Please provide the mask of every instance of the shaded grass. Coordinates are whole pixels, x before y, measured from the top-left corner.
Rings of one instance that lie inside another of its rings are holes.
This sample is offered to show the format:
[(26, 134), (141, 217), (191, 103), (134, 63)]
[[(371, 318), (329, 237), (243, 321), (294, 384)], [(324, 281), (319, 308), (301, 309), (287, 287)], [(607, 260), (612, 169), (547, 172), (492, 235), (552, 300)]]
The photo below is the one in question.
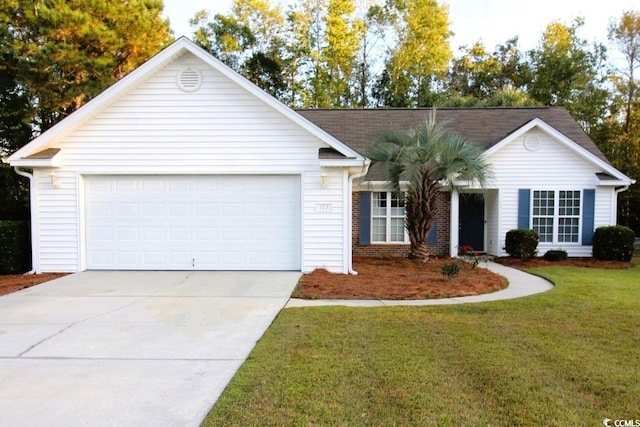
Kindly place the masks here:
[(543, 294), (511, 301), (451, 306), (364, 308), (323, 307), (287, 309), (282, 311), (205, 420), (204, 425), (463, 425), (467, 426), (484, 425), (601, 425), (603, 418), (640, 419), (640, 267), (627, 270), (601, 270), (570, 267), (544, 267), (532, 271), (553, 280), (557, 288)]

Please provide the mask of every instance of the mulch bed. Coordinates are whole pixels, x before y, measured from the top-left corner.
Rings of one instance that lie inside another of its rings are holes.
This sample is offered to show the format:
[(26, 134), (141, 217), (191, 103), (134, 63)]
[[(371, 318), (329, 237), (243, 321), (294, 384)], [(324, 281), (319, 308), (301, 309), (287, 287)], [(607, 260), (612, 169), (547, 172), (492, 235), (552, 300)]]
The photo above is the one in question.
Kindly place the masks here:
[(48, 281), (64, 276), (66, 273), (46, 273), (42, 274), (20, 275), (4, 275), (0, 276), (0, 295), (3, 295), (18, 291)]
[(629, 262), (615, 261), (603, 261), (590, 258), (571, 258), (561, 261), (547, 261), (540, 257), (524, 261), (522, 260), (509, 257), (501, 257), (493, 259), (496, 262), (508, 266), (516, 268), (525, 269), (538, 267), (559, 266), (568, 266), (590, 268), (613, 269), (623, 269), (630, 268), (633, 264)]
[[(426, 262), (404, 258), (391, 258), (385, 259), (360, 257), (354, 259), (353, 263), (358, 275), (333, 274), (320, 269), (304, 275), (292, 297), (311, 299), (390, 299), (394, 300), (413, 299), (431, 299), (474, 295), (493, 292), (507, 287), (507, 280), (483, 268), (472, 269), (469, 264), (449, 258), (434, 258)], [(462, 262), (461, 272), (456, 276), (451, 278), (444, 277), (441, 270), (444, 263)]]

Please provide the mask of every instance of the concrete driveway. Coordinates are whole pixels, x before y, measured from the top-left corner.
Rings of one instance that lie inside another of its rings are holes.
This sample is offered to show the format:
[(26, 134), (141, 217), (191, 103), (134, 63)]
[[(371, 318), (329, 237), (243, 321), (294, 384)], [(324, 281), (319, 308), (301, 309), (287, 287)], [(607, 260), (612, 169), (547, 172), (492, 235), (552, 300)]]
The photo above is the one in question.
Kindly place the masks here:
[(0, 424), (15, 426), (195, 426), (199, 424), (275, 317), (287, 302), (301, 273), (290, 272), (82, 272), (0, 298)]

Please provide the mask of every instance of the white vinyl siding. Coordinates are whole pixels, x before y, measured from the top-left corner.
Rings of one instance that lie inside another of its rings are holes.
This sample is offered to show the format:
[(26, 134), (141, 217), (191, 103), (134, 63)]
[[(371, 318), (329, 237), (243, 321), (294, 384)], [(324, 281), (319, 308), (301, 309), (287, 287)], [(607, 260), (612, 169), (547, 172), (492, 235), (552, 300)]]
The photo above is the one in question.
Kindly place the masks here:
[(34, 241), (37, 248), (40, 264), (40, 271), (74, 272), (80, 270), (79, 249), (79, 216), (78, 212), (76, 180), (74, 172), (56, 171), (57, 189), (53, 186), (50, 175), (51, 171), (46, 169), (41, 170), (35, 169), (34, 176), (38, 198), (34, 207), (36, 212), (38, 229)]
[[(534, 129), (493, 153), (487, 160), (491, 165), (494, 176), (491, 188), (499, 189), (497, 200), (489, 199), (488, 211), (499, 212), (499, 227), (487, 228), (489, 242), (498, 240), (499, 244), (493, 246), (500, 251), (494, 255), (507, 255), (504, 251), (504, 237), (507, 231), (518, 228), (518, 189), (532, 189), (533, 200), (533, 190), (560, 191), (595, 188), (595, 215), (594, 222), (596, 228), (603, 225), (615, 224), (615, 216), (611, 212), (613, 189), (608, 187), (597, 187), (598, 180), (595, 174), (602, 171), (541, 130)], [(544, 254), (548, 249), (566, 249), (570, 256), (591, 256), (591, 247), (574, 243), (546, 242), (541, 241), (538, 247), (539, 254)], [(524, 146), (524, 137), (533, 134), (539, 136), (542, 144), (538, 151), (529, 151)], [(494, 205), (499, 204), (499, 211)]]
[[(317, 149), (327, 146), (316, 137), (191, 54), (187, 53), (160, 69), (130, 91), (112, 102), (97, 114), (60, 139), (55, 145), (62, 149), (63, 167), (55, 171), (60, 181), (60, 188), (53, 188), (49, 181), (49, 169), (38, 173), (39, 202), (37, 208), (40, 231), (37, 244), (40, 252), (40, 271), (77, 271), (87, 268), (84, 228), (84, 193), (81, 187), (84, 177), (98, 175), (300, 175), (301, 271), (308, 272), (319, 266), (333, 272), (347, 273), (345, 202), (348, 198), (345, 171), (341, 168), (320, 168)], [(200, 70), (203, 77), (202, 87), (194, 93), (184, 93), (176, 86), (176, 74), (186, 66)], [(324, 187), (320, 179), (323, 173), (327, 178)]]

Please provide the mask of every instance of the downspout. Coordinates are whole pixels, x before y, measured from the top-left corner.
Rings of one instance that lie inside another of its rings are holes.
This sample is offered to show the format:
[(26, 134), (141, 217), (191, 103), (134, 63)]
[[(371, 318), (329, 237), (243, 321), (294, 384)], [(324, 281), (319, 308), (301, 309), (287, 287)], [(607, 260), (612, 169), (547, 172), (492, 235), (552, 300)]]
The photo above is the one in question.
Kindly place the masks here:
[(34, 192), (36, 187), (33, 174), (26, 171), (16, 166), (14, 169), (15, 173), (21, 176), (29, 179), (30, 197), (30, 210), (31, 216), (30, 220), (31, 226), (31, 235), (32, 269), (24, 274), (27, 275), (36, 273), (36, 267), (39, 263), (37, 255), (37, 229), (36, 224), (37, 220), (35, 204), (36, 197)]
[(623, 192), (629, 189), (630, 185), (628, 185), (621, 187), (617, 188), (614, 190), (615, 196), (613, 200), (612, 213), (612, 217), (615, 218), (615, 223), (617, 224), (618, 223), (617, 218), (617, 214), (618, 208), (617, 210), (618, 202), (618, 197), (619, 193)]
[(362, 169), (357, 173), (350, 176), (348, 180), (348, 211), (351, 218), (349, 222), (348, 233), (348, 248), (349, 246), (347, 263), (348, 267), (348, 273), (352, 275), (357, 275), (358, 273), (353, 268), (352, 262), (353, 256), (353, 183), (354, 179), (364, 177), (368, 172), (371, 162), (369, 159), (365, 159)]

